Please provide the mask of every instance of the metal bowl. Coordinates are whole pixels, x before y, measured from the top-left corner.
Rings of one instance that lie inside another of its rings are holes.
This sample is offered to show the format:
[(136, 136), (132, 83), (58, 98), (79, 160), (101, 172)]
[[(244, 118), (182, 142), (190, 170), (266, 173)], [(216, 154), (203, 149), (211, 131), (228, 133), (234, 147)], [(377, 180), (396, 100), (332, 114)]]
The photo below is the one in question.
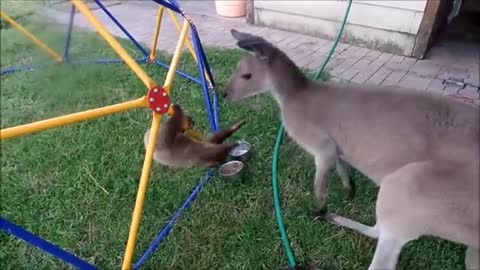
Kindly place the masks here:
[(246, 162), (250, 155), (251, 146), (250, 143), (247, 142), (243, 140), (241, 140), (236, 143), (240, 144), (230, 151), (230, 158), (234, 160), (238, 160), (244, 162)]
[(236, 179), (240, 177), (243, 171), (244, 167), (244, 166), (243, 162), (237, 160), (233, 160), (228, 162), (227, 162), (220, 166), (219, 170), (218, 170), (220, 175), (224, 178), (232, 179)]

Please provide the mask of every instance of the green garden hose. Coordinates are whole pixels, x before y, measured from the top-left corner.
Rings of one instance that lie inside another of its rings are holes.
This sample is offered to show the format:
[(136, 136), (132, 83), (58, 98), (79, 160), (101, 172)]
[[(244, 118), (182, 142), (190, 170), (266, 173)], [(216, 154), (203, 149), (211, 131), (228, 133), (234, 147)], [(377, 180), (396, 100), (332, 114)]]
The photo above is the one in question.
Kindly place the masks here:
[[(283, 220), (281, 210), (280, 203), (280, 199), (278, 183), (278, 163), (279, 157), (280, 147), (282, 143), (284, 135), (284, 126), (280, 125), (277, 135), (274, 148), (272, 160), (272, 184), (274, 204), (275, 215), (281, 238), (282, 243), (286, 254), (288, 264), (290, 269), (296, 269), (297, 265), (294, 254), (290, 246), (288, 237)], [(352, 0), (348, 0), (347, 8), (342, 22), (341, 27), (333, 44), (328, 54), (321, 67), (314, 76), (314, 80), (318, 80), (325, 68), (328, 62), (332, 56), (337, 46), (344, 29), (351, 8)]]

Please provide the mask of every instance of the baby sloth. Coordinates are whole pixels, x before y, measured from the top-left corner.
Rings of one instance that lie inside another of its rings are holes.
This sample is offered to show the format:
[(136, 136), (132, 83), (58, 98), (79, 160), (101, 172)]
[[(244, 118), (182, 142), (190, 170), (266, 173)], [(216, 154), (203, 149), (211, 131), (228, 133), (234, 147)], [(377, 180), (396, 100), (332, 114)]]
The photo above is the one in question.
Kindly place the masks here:
[[(154, 150), (153, 159), (160, 164), (172, 167), (205, 167), (207, 168), (214, 167), (226, 160), (231, 150), (237, 146), (237, 143), (223, 143), (223, 141), (229, 137), (235, 132), (244, 124), (244, 120), (240, 121), (227, 129), (222, 129), (212, 134), (204, 141), (196, 141), (184, 134), (185, 129), (190, 128), (193, 124), (191, 118), (185, 114), (179, 105), (173, 104), (172, 106), (174, 113), (159, 129)], [(149, 128), (144, 136), (144, 142), (145, 148), (147, 147), (151, 130)]]

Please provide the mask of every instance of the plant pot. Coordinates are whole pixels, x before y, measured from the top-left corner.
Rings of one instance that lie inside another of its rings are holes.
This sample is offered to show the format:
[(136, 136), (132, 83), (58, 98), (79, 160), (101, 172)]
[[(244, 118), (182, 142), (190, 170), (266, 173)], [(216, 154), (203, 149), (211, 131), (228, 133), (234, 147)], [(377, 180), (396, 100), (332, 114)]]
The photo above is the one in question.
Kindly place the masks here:
[(218, 15), (226, 17), (242, 17), (246, 15), (246, 0), (216, 0), (215, 3), (216, 11)]

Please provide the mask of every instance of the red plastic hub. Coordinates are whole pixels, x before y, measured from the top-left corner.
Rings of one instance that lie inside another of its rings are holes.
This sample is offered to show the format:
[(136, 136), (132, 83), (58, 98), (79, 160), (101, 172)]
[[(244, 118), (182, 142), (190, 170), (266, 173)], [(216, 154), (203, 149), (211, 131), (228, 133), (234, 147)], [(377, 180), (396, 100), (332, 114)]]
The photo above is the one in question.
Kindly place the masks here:
[(147, 97), (147, 101), (149, 106), (151, 110), (158, 114), (163, 114), (167, 113), (169, 108), (171, 104), (171, 102), (167, 93), (164, 88), (163, 88), (159, 86), (154, 87), (148, 91)]

